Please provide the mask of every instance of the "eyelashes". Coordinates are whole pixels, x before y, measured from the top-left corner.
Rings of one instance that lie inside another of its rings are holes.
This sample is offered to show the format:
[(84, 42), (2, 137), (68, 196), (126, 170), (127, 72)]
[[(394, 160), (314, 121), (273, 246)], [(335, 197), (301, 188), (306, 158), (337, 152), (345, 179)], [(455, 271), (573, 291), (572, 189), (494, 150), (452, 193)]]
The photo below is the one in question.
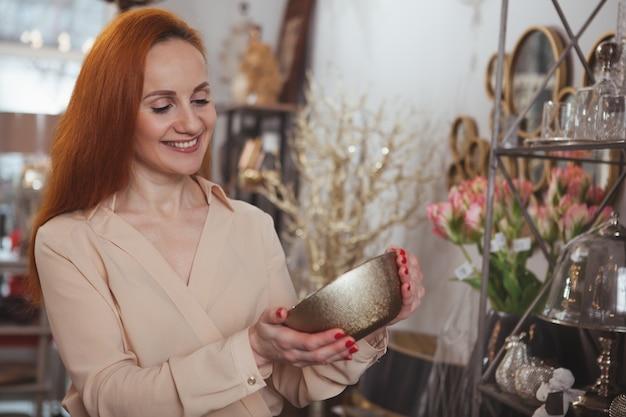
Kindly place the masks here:
[[(152, 107), (152, 109), (153, 113), (157, 114), (161, 114), (165, 113), (174, 106), (171, 104), (167, 104), (167, 105), (160, 107)], [(210, 100), (206, 99), (200, 99), (196, 100), (192, 100), (192, 103), (199, 106), (204, 106), (210, 103)]]
[(161, 107), (152, 107), (152, 111), (157, 114), (159, 114), (167, 112), (172, 106), (173, 105), (169, 104), (168, 105)]

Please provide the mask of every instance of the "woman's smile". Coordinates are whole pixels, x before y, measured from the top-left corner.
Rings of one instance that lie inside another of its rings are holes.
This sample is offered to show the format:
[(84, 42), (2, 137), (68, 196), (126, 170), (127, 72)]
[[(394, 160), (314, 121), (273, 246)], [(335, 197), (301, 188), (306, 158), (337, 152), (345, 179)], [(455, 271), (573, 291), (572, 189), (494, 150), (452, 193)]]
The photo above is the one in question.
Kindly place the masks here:
[(161, 142), (165, 145), (172, 148), (176, 151), (188, 153), (186, 152), (193, 152), (197, 151), (200, 147), (199, 146), (199, 141), (198, 137), (188, 140), (167, 141)]

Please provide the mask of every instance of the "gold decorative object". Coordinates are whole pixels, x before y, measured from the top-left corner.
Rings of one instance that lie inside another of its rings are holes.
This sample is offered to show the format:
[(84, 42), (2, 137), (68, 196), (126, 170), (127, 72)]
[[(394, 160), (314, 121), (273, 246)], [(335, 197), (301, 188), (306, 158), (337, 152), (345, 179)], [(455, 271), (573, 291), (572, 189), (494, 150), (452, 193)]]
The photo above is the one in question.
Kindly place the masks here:
[(402, 302), (401, 293), (401, 283), (398, 276), (398, 267), (396, 263), (396, 253), (392, 251), (376, 257), (345, 273), (304, 299), (290, 311), (285, 324), (290, 327), (305, 332), (313, 333), (335, 328), (341, 328), (348, 334), (358, 340), (386, 324), (400, 312)]
[[(304, 296), (377, 253), (388, 243), (393, 227), (400, 226), (405, 230), (419, 226), (426, 218), (423, 206), (434, 198), (436, 180), (443, 179), (443, 141), (434, 132), (430, 117), (406, 106), (397, 108), (381, 101), (375, 109), (368, 108), (366, 93), (351, 100), (343, 94), (327, 95), (310, 79), (305, 92), (306, 103), (296, 114), (294, 131), (288, 142), (288, 147), (298, 178), (297, 184), (288, 177), (265, 177), (257, 191), (285, 213), (283, 238), (287, 247), (288, 259), (300, 297)], [(295, 267), (291, 267), (296, 259), (302, 261)]]
[(277, 103), (282, 87), (283, 81), (277, 60), (268, 44), (261, 42), (261, 30), (259, 26), (255, 25), (250, 25), (250, 40), (243, 57), (239, 65), (239, 71), (245, 76), (247, 83), (247, 96), (246, 101), (252, 104), (258, 104)]

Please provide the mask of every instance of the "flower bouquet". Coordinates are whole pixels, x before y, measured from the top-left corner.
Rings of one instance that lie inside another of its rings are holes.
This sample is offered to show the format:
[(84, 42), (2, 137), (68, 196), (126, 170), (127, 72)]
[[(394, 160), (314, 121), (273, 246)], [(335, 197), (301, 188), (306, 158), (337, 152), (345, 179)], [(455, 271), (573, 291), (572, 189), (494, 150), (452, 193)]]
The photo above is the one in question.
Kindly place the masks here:
[[(549, 247), (549, 254), (556, 259), (563, 244), (584, 231), (592, 221), (605, 192), (592, 183), (590, 174), (580, 167), (575, 165), (554, 168), (551, 173), (551, 181), (544, 196), (534, 195), (531, 181), (520, 179), (512, 180), (523, 206), (519, 205), (508, 182), (504, 181), (495, 184), (492, 210), (493, 223), (491, 236), (487, 295), (492, 308), (499, 311), (515, 314), (523, 314), (540, 291), (543, 281), (538, 279), (535, 273), (527, 268), (527, 262), (538, 245), (524, 217), (522, 210), (526, 210), (542, 238)], [(471, 180), (464, 181), (450, 189), (447, 201), (429, 204), (426, 213), (434, 226), (433, 233), (452, 242), (462, 250), (467, 262), (455, 271), (455, 280), (462, 281), (479, 290), (481, 286), (482, 271), (473, 264), (466, 247), (475, 244), (479, 253), (483, 257), (487, 201), (487, 178), (478, 176)], [(612, 209), (606, 206), (597, 218), (598, 223), (608, 219)]]

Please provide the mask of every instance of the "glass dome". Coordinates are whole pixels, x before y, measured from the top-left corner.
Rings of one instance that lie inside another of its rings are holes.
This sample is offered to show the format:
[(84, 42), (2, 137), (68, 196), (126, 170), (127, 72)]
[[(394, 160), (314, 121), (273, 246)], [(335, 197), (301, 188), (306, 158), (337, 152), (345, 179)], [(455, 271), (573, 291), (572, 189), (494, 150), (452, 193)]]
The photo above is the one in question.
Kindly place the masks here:
[(616, 212), (609, 221), (571, 240), (564, 248), (557, 262), (553, 276), (550, 291), (543, 310), (539, 315), (542, 319), (556, 323), (598, 330), (626, 332), (626, 229), (618, 222)]

